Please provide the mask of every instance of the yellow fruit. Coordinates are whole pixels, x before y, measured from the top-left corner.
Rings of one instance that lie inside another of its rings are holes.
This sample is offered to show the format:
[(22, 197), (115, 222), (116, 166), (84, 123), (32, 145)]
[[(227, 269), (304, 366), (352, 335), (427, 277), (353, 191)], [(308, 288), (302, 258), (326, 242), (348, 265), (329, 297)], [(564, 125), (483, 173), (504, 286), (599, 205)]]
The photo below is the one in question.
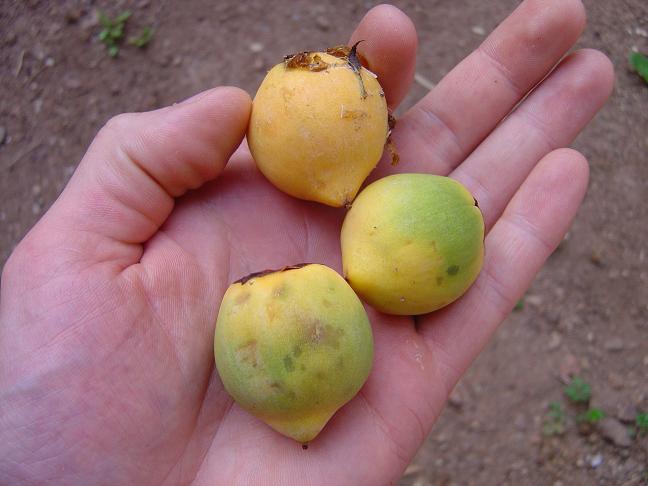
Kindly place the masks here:
[(341, 276), (324, 265), (308, 264), (270, 272), (261, 272), (234, 283), (226, 290), (218, 315), (214, 345), (216, 365), (224, 387), (239, 405), (281, 433), (302, 443), (307, 443), (315, 437), (338, 409), (356, 395), (369, 375), (373, 356), (373, 339), (370, 324), (362, 303)]
[(427, 313), (443, 307), (460, 297), (471, 285), (480, 271), (483, 261), (484, 221), (476, 202), (467, 189), (453, 179), (426, 174), (400, 174), (386, 177), (371, 184), (359, 194), (345, 218), (341, 233), (341, 240), (344, 275), (354, 290), (367, 302), (382, 312), (400, 315), (414, 315)]
[(340, 53), (340, 49), (330, 49), (335, 55), (322, 52), (300, 53), (271, 68), (255, 95), (247, 137), (250, 150), (261, 172), (279, 189), (297, 198), (314, 201), (337, 207), (349, 204), (354, 198), (362, 183), (379, 161), (389, 132), (387, 107), (382, 88), (374, 75), (358, 64), (354, 50)]

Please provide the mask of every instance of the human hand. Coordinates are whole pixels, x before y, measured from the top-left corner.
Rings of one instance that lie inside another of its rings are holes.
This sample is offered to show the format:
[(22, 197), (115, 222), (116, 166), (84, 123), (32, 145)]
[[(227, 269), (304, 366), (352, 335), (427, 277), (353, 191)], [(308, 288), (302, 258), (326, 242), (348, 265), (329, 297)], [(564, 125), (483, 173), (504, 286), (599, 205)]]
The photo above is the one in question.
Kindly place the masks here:
[[(306, 452), (236, 406), (223, 389), (213, 365), (213, 329), (221, 297), (230, 282), (253, 271), (302, 262), (322, 262), (340, 271), (339, 228), (345, 211), (297, 200), (277, 191), (259, 174), (245, 146), (234, 152), (245, 134), (251, 104), (247, 95), (235, 88), (218, 88), (171, 107), (153, 112), (118, 116), (99, 133), (62, 195), (14, 251), (3, 272), (0, 305), (0, 483), (113, 484), (385, 484), (396, 481), (429, 431), (456, 382), (524, 292), (540, 266), (563, 237), (585, 193), (588, 169), (583, 156), (566, 147), (608, 98), (614, 80), (610, 63), (602, 54), (587, 49), (568, 56), (543, 80), (581, 33), (585, 16), (579, 0), (526, 0), (494, 33), (399, 121), (393, 135), (402, 163), (395, 169), (383, 160), (372, 179), (396, 171), (437, 173), (457, 178), (471, 190), (484, 214), (487, 233), (484, 269), (475, 284), (459, 301), (431, 315), (413, 318), (384, 315), (368, 309), (375, 337), (375, 362), (370, 378), (358, 396), (337, 413)], [(393, 7), (380, 6), (366, 15), (351, 40), (366, 39), (360, 49), (384, 87), (390, 107), (395, 108), (407, 92), (414, 70), (416, 35), (410, 20)], [(541, 84), (511, 113), (516, 104), (542, 79)]]

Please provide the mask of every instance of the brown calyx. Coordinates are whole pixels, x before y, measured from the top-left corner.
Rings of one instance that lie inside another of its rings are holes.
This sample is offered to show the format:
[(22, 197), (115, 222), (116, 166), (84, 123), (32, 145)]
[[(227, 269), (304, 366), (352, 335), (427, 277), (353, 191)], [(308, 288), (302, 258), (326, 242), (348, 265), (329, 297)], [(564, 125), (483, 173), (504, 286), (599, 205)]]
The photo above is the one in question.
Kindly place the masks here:
[[(364, 40), (360, 40), (350, 47), (345, 45), (340, 45), (326, 49), (326, 53), (344, 61), (359, 78), (361, 96), (364, 100), (367, 96), (366, 90), (361, 75), (362, 64), (359, 56), (357, 52), (357, 45)], [(306, 51), (284, 56), (284, 63), (287, 69), (305, 69), (313, 72), (317, 72), (325, 70), (331, 65), (326, 62), (315, 52)]]
[(286, 67), (292, 69), (305, 69), (316, 72), (325, 70), (330, 65), (324, 61), (318, 54), (311, 52), (306, 51), (284, 57), (284, 62)]

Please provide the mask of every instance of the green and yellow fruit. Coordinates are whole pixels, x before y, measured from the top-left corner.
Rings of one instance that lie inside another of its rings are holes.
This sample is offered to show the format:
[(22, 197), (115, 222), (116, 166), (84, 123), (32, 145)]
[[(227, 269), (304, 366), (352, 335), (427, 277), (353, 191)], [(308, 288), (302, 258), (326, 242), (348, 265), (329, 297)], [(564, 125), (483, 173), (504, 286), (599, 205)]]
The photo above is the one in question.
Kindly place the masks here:
[(379, 161), (389, 133), (387, 106), (382, 88), (374, 75), (360, 65), (353, 49), (341, 47), (322, 52), (305, 52), (290, 56), (270, 70), (259, 88), (254, 100), (247, 136), (250, 150), (259, 169), (277, 188), (295, 197), (318, 202), (337, 207), (349, 204), (355, 197), (362, 183)]
[(226, 390), (241, 407), (265, 422), (277, 431), (302, 443), (308, 443), (317, 435), (336, 411), (357, 394), (368, 377), (373, 360), (373, 339), (370, 324), (362, 303), (341, 276), (325, 265), (307, 264), (276, 271), (254, 274), (231, 285), (225, 293), (217, 319), (214, 346), (217, 369)]
[(475, 280), (483, 263), (484, 224), (482, 214), (470, 192), (458, 182), (450, 178), (425, 174), (399, 174), (386, 177), (371, 184), (359, 194), (345, 218), (341, 233), (341, 240), (344, 275), (355, 291), (367, 302), (382, 312), (400, 315), (418, 315), (436, 310), (459, 298)]

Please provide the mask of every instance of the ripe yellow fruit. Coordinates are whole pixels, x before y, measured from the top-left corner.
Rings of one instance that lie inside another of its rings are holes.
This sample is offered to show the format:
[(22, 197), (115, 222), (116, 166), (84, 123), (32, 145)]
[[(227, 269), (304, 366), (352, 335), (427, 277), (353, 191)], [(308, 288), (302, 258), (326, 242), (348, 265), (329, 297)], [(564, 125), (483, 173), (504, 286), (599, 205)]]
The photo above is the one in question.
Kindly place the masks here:
[(340, 275), (324, 265), (308, 264), (270, 272), (261, 272), (234, 283), (226, 290), (218, 315), (214, 343), (216, 365), (224, 387), (240, 406), (281, 433), (302, 443), (308, 443), (317, 435), (336, 411), (357, 394), (368, 377), (373, 360), (373, 339), (370, 324), (362, 303)]
[(362, 183), (379, 161), (389, 133), (388, 112), (383, 90), (374, 74), (359, 65), (354, 50), (341, 52), (339, 48), (323, 52), (304, 52), (290, 57), (270, 70), (259, 88), (254, 100), (247, 137), (250, 150), (259, 169), (277, 188), (297, 198), (314, 201), (337, 207), (349, 204), (355, 197)]
[(450, 178), (426, 174), (399, 174), (383, 178), (366, 187), (358, 196), (346, 216), (341, 230), (341, 241), (344, 275), (354, 290), (367, 302), (382, 312), (400, 315), (416, 315), (431, 312), (448, 304), (460, 297), (476, 279), (483, 263), (484, 221), (476, 202), (467, 189), (458, 182)]

